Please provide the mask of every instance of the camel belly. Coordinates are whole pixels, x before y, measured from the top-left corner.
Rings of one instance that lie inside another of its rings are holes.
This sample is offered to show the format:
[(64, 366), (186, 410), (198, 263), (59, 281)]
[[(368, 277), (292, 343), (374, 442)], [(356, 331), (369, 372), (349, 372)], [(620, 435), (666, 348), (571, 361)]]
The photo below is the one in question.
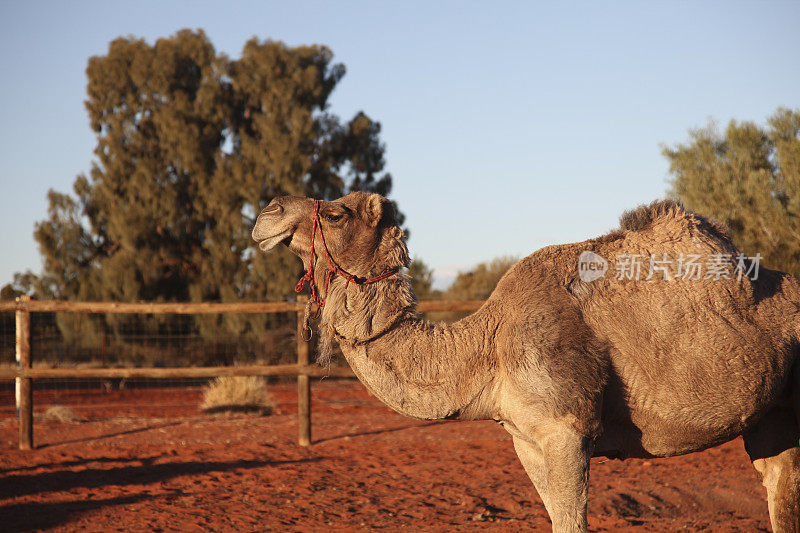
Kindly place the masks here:
[(603, 422), (603, 434), (596, 440), (594, 455), (614, 458), (651, 457), (667, 457), (700, 451), (723, 443), (733, 439), (746, 431), (750, 425), (739, 420), (733, 420), (728, 423), (717, 424), (706, 427), (692, 427), (662, 419), (651, 418), (645, 423), (636, 424), (619, 421)]
[[(622, 453), (668, 456), (698, 451), (731, 439), (746, 431), (758, 420), (784, 390), (798, 346), (794, 340), (783, 336), (783, 331), (747, 320), (723, 320), (719, 313), (679, 310), (665, 303), (659, 315), (632, 322), (595, 324), (595, 333), (608, 342), (610, 363), (608, 384), (604, 396), (603, 425), (608, 436), (601, 445), (611, 453), (617, 448)], [(657, 327), (655, 318), (662, 320), (665, 326)]]
[(684, 454), (702, 450), (730, 440), (750, 429), (778, 398), (784, 390), (791, 366), (784, 364), (771, 364), (786, 359), (778, 356), (761, 359), (761, 364), (753, 364), (747, 372), (725, 373), (718, 368), (716, 373), (707, 370), (714, 367), (705, 360), (703, 369), (688, 373), (677, 373), (648, 381), (612, 376), (604, 398), (603, 417), (603, 432), (596, 444), (597, 455), (632, 457), (660, 457)]

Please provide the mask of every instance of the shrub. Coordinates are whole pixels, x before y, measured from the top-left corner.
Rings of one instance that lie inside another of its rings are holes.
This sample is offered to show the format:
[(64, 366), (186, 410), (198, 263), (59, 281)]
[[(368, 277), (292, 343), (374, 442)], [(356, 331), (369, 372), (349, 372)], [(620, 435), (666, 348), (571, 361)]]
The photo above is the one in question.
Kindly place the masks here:
[(268, 414), (272, 411), (273, 405), (266, 387), (264, 379), (259, 377), (250, 376), (246, 377), (218, 377), (211, 381), (205, 388), (201, 410), (208, 412), (256, 412), (262, 414)]
[(76, 414), (72, 408), (60, 405), (51, 405), (42, 416), (42, 419), (46, 421), (53, 421), (65, 423), (66, 422), (79, 422), (83, 420)]

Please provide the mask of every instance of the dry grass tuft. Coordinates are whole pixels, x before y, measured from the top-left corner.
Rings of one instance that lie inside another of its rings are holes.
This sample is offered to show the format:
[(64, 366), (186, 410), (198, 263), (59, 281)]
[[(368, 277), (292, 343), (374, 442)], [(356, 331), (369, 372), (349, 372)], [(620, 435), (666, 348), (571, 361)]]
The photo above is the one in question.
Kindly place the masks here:
[(72, 408), (60, 405), (52, 405), (46, 410), (42, 416), (42, 419), (46, 421), (54, 421), (64, 423), (80, 422), (84, 420), (76, 414)]
[(255, 412), (261, 414), (269, 414), (272, 410), (273, 406), (263, 378), (252, 376), (246, 377), (219, 377), (210, 382), (205, 389), (201, 410), (214, 413), (223, 412)]

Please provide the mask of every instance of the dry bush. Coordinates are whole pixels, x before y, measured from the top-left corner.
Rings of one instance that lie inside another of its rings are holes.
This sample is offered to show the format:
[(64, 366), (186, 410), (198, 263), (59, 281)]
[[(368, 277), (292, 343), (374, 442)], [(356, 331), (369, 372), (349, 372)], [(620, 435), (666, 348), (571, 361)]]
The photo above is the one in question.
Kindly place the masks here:
[(79, 422), (83, 420), (76, 414), (72, 408), (60, 405), (51, 405), (42, 416), (42, 419), (46, 421), (53, 421), (65, 423), (68, 422)]
[(201, 410), (208, 412), (256, 412), (262, 414), (269, 414), (272, 410), (273, 406), (263, 378), (253, 376), (243, 377), (217, 377), (205, 387)]

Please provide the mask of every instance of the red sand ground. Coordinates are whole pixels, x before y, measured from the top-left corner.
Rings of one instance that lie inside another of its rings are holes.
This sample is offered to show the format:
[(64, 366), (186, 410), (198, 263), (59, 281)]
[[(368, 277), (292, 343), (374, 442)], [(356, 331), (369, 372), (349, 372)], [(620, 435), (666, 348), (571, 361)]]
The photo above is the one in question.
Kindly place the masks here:
[[(313, 446), (306, 450), (296, 445), (296, 397), (293, 385), (274, 385), (277, 411), (269, 417), (203, 415), (197, 408), (201, 393), (196, 389), (163, 389), (61, 393), (36, 392), (37, 413), (53, 403), (72, 406), (86, 421), (78, 423), (37, 422), (35, 426), (36, 451), (17, 451), (17, 427), (8, 393), (0, 398), (0, 531), (265, 531), (349, 530), (514, 531), (524, 528), (549, 531), (545, 509), (517, 461), (507, 432), (492, 422), (429, 422), (407, 419), (388, 410), (354, 381), (324, 380), (313, 385)], [(622, 461), (599, 459), (592, 460), (589, 514), (590, 528), (599, 531), (768, 531), (767, 501), (745, 454), (741, 439), (717, 448), (675, 459)]]

